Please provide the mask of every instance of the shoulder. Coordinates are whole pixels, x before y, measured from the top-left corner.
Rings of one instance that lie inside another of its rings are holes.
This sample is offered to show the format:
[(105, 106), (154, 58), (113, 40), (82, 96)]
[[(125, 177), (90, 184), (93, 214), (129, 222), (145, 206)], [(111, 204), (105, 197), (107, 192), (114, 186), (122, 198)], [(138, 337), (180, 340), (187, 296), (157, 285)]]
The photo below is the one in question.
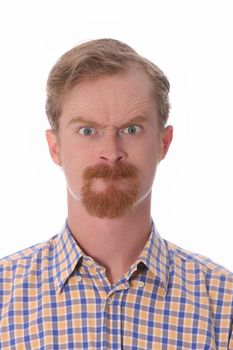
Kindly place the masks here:
[(0, 316), (7, 312), (9, 305), (11, 305), (12, 300), (19, 300), (23, 297), (24, 291), (28, 292), (28, 288), (30, 288), (34, 291), (32, 293), (42, 285), (42, 280), (45, 284), (49, 279), (51, 275), (51, 267), (54, 262), (54, 250), (56, 239), (56, 235), (49, 240), (35, 245), (0, 259)]
[(165, 241), (170, 257), (171, 261), (174, 265), (174, 268), (176, 272), (180, 273), (184, 276), (188, 274), (189, 278), (194, 275), (198, 276), (199, 275), (205, 276), (206, 282), (210, 284), (217, 283), (221, 280), (225, 281), (232, 287), (231, 292), (233, 296), (233, 273), (221, 265), (216, 263), (207, 257), (184, 249), (178, 246), (171, 242)]
[(172, 243), (165, 241), (167, 247), (170, 260), (169, 270), (170, 280), (170, 285), (175, 286), (175, 290), (179, 289), (180, 291), (190, 303), (195, 305), (195, 307), (207, 308), (211, 311), (211, 315), (216, 322), (220, 322), (223, 318), (227, 319), (232, 326), (233, 308), (233, 273), (224, 267), (214, 262), (210, 259), (202, 255), (194, 253), (179, 247)]
[(0, 283), (5, 281), (3, 277), (9, 276), (10, 275), (5, 273), (11, 271), (15, 275), (18, 269), (18, 274), (21, 270), (21, 275), (25, 270), (29, 269), (32, 264), (38, 267), (43, 262), (44, 263), (46, 259), (49, 259), (52, 254), (52, 252), (56, 239), (57, 235), (52, 237), (52, 238), (45, 242), (39, 243), (27, 248), (0, 259)]

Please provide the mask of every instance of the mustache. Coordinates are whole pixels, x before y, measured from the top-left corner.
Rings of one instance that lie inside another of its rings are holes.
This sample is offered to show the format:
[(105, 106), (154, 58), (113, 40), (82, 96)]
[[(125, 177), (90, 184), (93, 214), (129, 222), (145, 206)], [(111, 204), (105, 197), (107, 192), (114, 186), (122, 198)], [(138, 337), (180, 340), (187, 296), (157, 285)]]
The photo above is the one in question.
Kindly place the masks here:
[(84, 172), (82, 177), (86, 180), (90, 180), (94, 178), (103, 178), (107, 179), (107, 178), (116, 180), (122, 178), (137, 178), (139, 174), (139, 171), (137, 167), (127, 162), (123, 162), (125, 163), (118, 163), (114, 166), (110, 166), (105, 164), (99, 164), (92, 166), (87, 167)]

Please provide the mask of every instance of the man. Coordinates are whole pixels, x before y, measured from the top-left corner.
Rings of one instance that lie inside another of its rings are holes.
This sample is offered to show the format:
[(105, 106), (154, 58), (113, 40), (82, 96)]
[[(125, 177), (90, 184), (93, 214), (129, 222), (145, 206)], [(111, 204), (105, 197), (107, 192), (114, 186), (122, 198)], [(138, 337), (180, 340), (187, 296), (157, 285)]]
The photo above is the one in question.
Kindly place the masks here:
[(48, 78), (46, 110), (51, 127), (46, 133), (50, 153), (54, 162), (62, 168), (66, 179), (68, 211), (67, 220), (62, 231), (47, 242), (32, 247), (1, 260), (0, 269), (0, 349), (164, 349), (233, 349), (232, 323), (233, 315), (233, 274), (205, 258), (188, 252), (162, 239), (158, 233), (151, 217), (151, 192), (157, 166), (166, 155), (172, 140), (172, 127), (167, 125), (169, 110), (169, 82), (161, 70), (124, 43), (110, 39), (100, 39), (81, 44), (64, 54), (53, 67)]

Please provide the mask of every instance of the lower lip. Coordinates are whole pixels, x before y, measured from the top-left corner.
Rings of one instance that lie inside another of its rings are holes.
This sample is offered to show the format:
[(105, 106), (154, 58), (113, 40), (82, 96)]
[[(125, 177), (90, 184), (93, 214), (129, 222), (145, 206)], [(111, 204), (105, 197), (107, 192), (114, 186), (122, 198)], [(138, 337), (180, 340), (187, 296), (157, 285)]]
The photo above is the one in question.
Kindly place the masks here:
[(97, 191), (101, 191), (107, 189), (105, 188), (111, 186), (115, 187), (116, 186), (121, 189), (125, 189), (126, 180), (124, 179), (120, 180), (104, 179), (95, 179), (97, 180), (93, 181), (93, 190)]

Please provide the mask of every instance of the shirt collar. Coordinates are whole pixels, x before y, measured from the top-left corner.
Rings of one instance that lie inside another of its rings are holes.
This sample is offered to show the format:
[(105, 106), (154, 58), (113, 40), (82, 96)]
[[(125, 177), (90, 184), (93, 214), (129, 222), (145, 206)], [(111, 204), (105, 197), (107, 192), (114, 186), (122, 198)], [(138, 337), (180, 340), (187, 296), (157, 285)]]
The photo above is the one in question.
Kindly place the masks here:
[(160, 280), (165, 290), (165, 294), (167, 292), (169, 277), (169, 253), (165, 242), (159, 234), (152, 219), (151, 224), (151, 232), (148, 240), (136, 264), (143, 262), (153, 275)]
[[(57, 292), (61, 292), (62, 288), (79, 263), (81, 258), (85, 255), (76, 242), (69, 228), (67, 220), (63, 228), (63, 229), (56, 239), (54, 249), (53, 262), (50, 268), (52, 270)], [(169, 272), (169, 254), (164, 240), (160, 236), (155, 227), (153, 220), (152, 220), (150, 236), (138, 260), (134, 265), (135, 266), (142, 262), (154, 275), (154, 276), (160, 280), (166, 292), (167, 291)]]
[(56, 291), (60, 293), (65, 283), (77, 266), (80, 260), (84, 255), (83, 251), (80, 248), (76, 242), (69, 228), (67, 220), (61, 232), (57, 237), (56, 242), (54, 247), (54, 251), (53, 266), (52, 266), (55, 283)]

